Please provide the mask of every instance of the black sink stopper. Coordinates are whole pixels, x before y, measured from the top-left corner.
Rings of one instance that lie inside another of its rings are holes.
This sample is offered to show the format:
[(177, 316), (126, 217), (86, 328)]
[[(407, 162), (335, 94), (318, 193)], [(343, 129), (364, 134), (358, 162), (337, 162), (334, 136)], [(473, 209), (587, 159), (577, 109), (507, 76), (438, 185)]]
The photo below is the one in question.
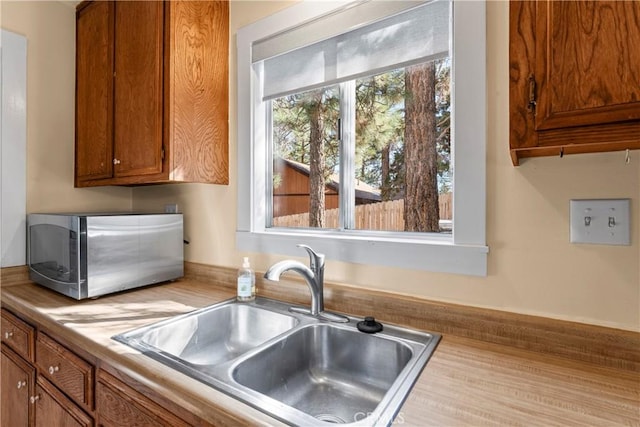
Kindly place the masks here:
[(375, 320), (375, 317), (368, 316), (364, 318), (364, 321), (357, 322), (357, 327), (359, 331), (366, 333), (375, 333), (379, 332), (383, 330), (383, 325)]

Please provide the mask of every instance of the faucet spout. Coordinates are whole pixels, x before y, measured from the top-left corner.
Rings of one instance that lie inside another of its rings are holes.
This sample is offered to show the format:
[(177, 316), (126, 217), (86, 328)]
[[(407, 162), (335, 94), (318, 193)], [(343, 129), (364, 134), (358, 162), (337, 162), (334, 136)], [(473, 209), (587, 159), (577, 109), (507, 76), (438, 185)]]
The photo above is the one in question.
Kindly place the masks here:
[(309, 314), (315, 317), (319, 317), (330, 321), (344, 323), (349, 321), (348, 317), (337, 314), (324, 312), (324, 302), (323, 287), (325, 256), (316, 252), (308, 246), (300, 244), (296, 246), (303, 248), (308, 252), (310, 260), (310, 266), (309, 267), (295, 260), (289, 260), (281, 261), (271, 266), (264, 275), (265, 280), (279, 281), (281, 275), (287, 271), (294, 271), (301, 275), (305, 280), (309, 288), (311, 295), (311, 306), (310, 310), (298, 307), (291, 307), (290, 310), (298, 313)]
[(271, 266), (264, 275), (265, 279), (275, 281), (279, 281), (282, 274), (287, 271), (293, 271), (301, 275), (305, 280), (309, 288), (311, 295), (311, 307), (310, 314), (316, 316), (323, 310), (322, 285), (318, 283), (318, 276), (307, 266), (295, 260), (283, 260)]
[(278, 281), (281, 274), (287, 271), (294, 271), (300, 274), (305, 280), (310, 290), (311, 296), (311, 304), (310, 315), (317, 316), (324, 312), (324, 301), (323, 288), (324, 274), (325, 258), (324, 254), (316, 253), (310, 246), (300, 244), (296, 245), (306, 250), (309, 256), (309, 267), (297, 261), (291, 260), (280, 261), (269, 268), (264, 277), (269, 280)]

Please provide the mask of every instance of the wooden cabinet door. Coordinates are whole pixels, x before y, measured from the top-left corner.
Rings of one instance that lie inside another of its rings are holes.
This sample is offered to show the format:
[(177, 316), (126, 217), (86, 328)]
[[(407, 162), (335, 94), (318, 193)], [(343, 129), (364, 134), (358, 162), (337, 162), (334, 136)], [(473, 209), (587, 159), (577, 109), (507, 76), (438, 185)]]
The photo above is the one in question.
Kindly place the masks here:
[(163, 53), (164, 3), (155, 1), (124, 1), (115, 3), (115, 68), (114, 171), (115, 177), (139, 176), (162, 173), (163, 102)]
[(44, 378), (38, 377), (35, 389), (35, 394), (33, 399), (35, 427), (88, 427), (93, 426), (93, 419), (81, 410), (71, 401)]
[(174, 182), (195, 182), (228, 184), (228, 44), (229, 7), (227, 1), (95, 1), (78, 4), (77, 24), (76, 187), (107, 185), (129, 185)]
[(539, 87), (539, 98), (537, 102), (536, 129), (541, 130), (587, 125), (613, 123), (640, 119), (640, 2), (635, 1), (548, 1), (538, 6), (536, 28), (536, 80)]
[(33, 394), (33, 390), (35, 379), (35, 369), (27, 363), (19, 356), (2, 344), (1, 355), (1, 384), (0, 393), (2, 397), (0, 420), (0, 425), (4, 426), (19, 427), (26, 427), (30, 425), (30, 421), (32, 417), (31, 406), (29, 402), (30, 398)]
[(556, 1), (510, 1), (510, 41), (509, 51), (510, 73), (510, 147), (513, 164), (518, 165), (521, 157), (550, 156), (578, 153), (599, 152), (640, 148), (640, 37), (640, 1)]
[(228, 44), (228, 1), (189, 1), (185, 2), (169, 2), (170, 17), (167, 31), (169, 54), (168, 79), (168, 89), (165, 95), (165, 107), (171, 114), (165, 116), (172, 164), (178, 172), (174, 178), (192, 182), (204, 182), (228, 184)]
[(111, 178), (113, 171), (113, 83), (114, 3), (110, 1), (89, 3), (77, 13), (76, 62), (76, 148), (75, 152), (76, 174), (76, 186), (85, 181)]

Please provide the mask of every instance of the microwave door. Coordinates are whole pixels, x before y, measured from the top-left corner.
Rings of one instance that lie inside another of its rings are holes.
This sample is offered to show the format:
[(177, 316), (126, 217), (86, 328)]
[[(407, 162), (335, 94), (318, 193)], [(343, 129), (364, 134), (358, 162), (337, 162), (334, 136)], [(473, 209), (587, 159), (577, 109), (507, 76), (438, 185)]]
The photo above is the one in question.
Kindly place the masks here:
[[(55, 221), (35, 223), (29, 224), (29, 266), (32, 273), (37, 275), (50, 286), (70, 296), (76, 297), (83, 297), (79, 294), (80, 284), (86, 279), (80, 255), (82, 252), (80, 247), (82, 242), (81, 231), (78, 221), (69, 220), (64, 223), (56, 223)], [(75, 216), (73, 219), (78, 220)]]

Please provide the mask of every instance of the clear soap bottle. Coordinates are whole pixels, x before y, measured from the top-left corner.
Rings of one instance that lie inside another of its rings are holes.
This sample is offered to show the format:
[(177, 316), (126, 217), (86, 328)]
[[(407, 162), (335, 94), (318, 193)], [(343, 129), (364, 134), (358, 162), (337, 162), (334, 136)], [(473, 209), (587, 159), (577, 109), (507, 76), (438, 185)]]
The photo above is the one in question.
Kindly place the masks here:
[(246, 302), (255, 300), (255, 274), (250, 265), (248, 257), (244, 257), (242, 267), (238, 270), (237, 281), (237, 300), (240, 301)]

